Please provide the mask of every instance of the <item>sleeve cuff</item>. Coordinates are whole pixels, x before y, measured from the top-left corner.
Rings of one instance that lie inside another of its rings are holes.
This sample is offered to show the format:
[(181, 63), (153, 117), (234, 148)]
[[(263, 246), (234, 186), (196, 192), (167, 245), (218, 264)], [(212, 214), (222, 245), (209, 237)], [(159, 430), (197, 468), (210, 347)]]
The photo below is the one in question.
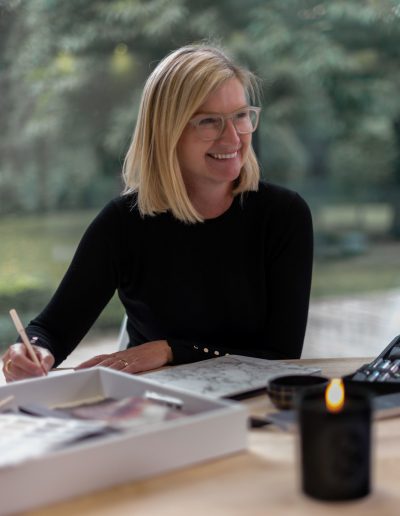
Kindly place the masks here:
[(173, 358), (171, 364), (172, 365), (176, 365), (200, 361), (219, 356), (219, 352), (215, 352), (215, 351), (199, 345), (178, 339), (166, 339), (172, 351)]

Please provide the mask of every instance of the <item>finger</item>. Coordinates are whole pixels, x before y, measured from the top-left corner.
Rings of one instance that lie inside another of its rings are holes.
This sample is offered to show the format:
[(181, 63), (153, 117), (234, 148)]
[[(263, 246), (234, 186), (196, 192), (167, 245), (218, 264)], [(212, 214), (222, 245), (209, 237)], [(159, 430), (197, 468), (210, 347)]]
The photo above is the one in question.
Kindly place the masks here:
[[(36, 365), (29, 356), (25, 347), (23, 344), (18, 343), (13, 345), (9, 349), (9, 360), (12, 364), (13, 376), (15, 376), (15, 371), (22, 375), (23, 378), (30, 377), (42, 376), (44, 373), (41, 367)], [(34, 348), (35, 352), (37, 348), (36, 345)], [(8, 368), (10, 370), (10, 364)]]
[(10, 361), (9, 363), (9, 355), (7, 352), (2, 358), (3, 363), (2, 370), (4, 376), (7, 382), (10, 381), (12, 381), (12, 375), (10, 370), (9, 367), (11, 363)]
[(53, 367), (55, 361), (54, 357), (50, 354), (40, 358), (40, 362), (43, 369), (47, 374)]
[(7, 382), (11, 382), (15, 381), (34, 377), (42, 375), (43, 373), (41, 370), (40, 375), (33, 375), (21, 368), (13, 362), (8, 361), (6, 363), (4, 370), (4, 375)]
[(7, 350), (1, 358), (1, 359), (3, 363), (3, 370), (7, 361), (10, 357), (9, 356), (9, 351)]
[(117, 370), (124, 370), (126, 367), (126, 361), (122, 359), (119, 359), (113, 356), (114, 357), (110, 357), (102, 362), (98, 364), (98, 366), (111, 368)]
[(47, 373), (53, 366), (55, 361), (55, 357), (53, 355), (48, 349), (38, 346), (32, 346), (36, 355), (38, 358), (40, 364), (43, 371)]
[(147, 371), (153, 369), (152, 367), (147, 367), (139, 360), (135, 360), (131, 362), (130, 362), (128, 366), (124, 369), (124, 372), (131, 374), (135, 374)]
[(101, 362), (110, 357), (106, 354), (103, 355), (99, 355), (92, 358), (79, 364), (75, 369), (83, 369), (93, 367), (97, 365)]
[(7, 381), (10, 381), (11, 374), (9, 370), (9, 365), (10, 367), (11, 362), (9, 362), (10, 358), (10, 356), (9, 347), (1, 358), (2, 362), (2, 370), (3, 374)]

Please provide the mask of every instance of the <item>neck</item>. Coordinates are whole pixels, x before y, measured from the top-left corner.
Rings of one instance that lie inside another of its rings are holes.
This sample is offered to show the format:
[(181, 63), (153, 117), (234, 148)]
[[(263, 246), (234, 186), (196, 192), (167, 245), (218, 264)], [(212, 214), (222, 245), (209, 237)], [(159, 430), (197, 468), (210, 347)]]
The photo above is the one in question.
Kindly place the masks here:
[(188, 195), (194, 207), (203, 218), (207, 219), (216, 218), (228, 210), (231, 205), (233, 200), (232, 189), (232, 184), (222, 185), (218, 188), (206, 189), (197, 188), (192, 190), (188, 187)]

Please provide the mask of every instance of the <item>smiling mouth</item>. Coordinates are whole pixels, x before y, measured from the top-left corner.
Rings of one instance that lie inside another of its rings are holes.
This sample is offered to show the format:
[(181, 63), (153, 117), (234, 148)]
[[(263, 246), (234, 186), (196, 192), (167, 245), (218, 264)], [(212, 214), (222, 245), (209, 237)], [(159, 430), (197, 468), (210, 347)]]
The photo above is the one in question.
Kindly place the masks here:
[(212, 158), (220, 160), (229, 159), (235, 158), (238, 154), (238, 151), (235, 151), (235, 152), (227, 154), (213, 154), (209, 153), (208, 156), (212, 157)]

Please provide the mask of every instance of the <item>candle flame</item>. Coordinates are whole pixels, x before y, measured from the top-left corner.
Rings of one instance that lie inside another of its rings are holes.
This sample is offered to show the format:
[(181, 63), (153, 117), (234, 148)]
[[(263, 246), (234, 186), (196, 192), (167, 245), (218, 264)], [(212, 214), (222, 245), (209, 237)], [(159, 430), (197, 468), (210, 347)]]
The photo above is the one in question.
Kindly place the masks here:
[(344, 401), (344, 387), (342, 379), (332, 379), (328, 385), (325, 392), (325, 397), (326, 405), (329, 411), (334, 413), (338, 412), (343, 409)]

